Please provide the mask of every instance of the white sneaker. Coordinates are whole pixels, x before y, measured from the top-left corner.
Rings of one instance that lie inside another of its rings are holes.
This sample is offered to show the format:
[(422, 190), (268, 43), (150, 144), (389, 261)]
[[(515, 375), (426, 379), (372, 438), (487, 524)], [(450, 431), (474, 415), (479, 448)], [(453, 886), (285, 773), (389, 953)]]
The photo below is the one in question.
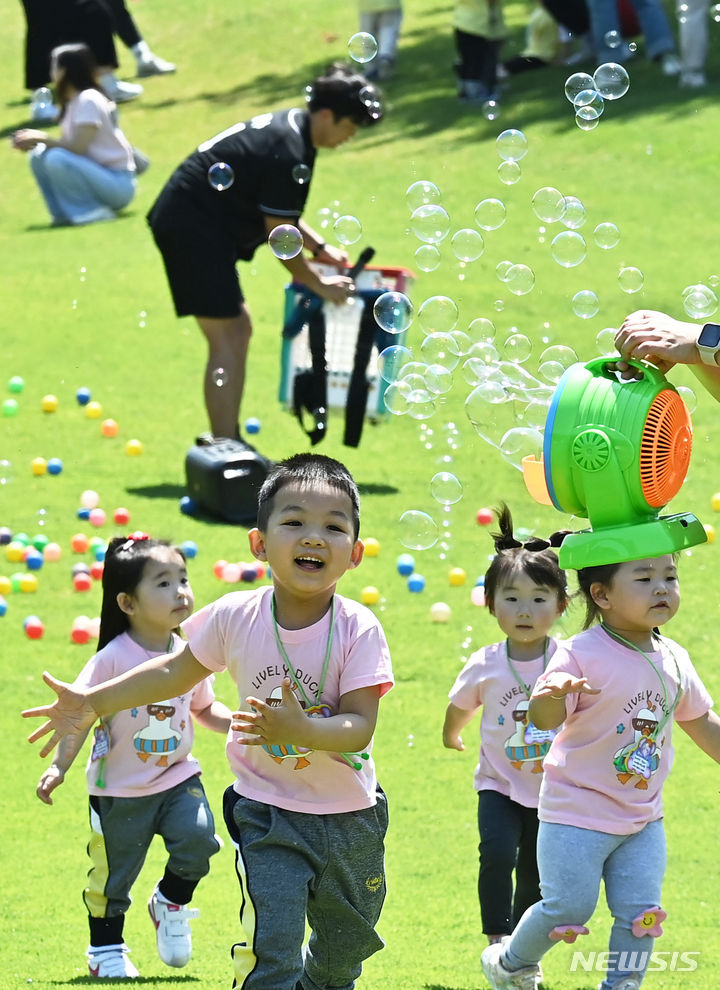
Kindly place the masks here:
[(497, 942), (487, 946), (482, 952), (481, 961), (483, 972), (493, 990), (536, 990), (536, 980), (538, 976), (539, 969), (537, 965), (532, 966), (513, 971), (506, 969), (500, 958), (505, 945), (501, 942)]
[(680, 87), (695, 88), (701, 88), (707, 86), (707, 80), (704, 72), (700, 71), (688, 71), (681, 73), (679, 83)]
[(682, 67), (680, 60), (676, 54), (672, 52), (667, 52), (662, 55), (660, 60), (662, 73), (667, 76), (680, 75)]
[(139, 978), (139, 972), (127, 956), (129, 949), (124, 943), (115, 945), (94, 947), (89, 945), (87, 952), (90, 977), (99, 978), (119, 979), (126, 978)]
[(176, 70), (176, 65), (161, 58), (151, 52), (148, 56), (140, 57), (137, 62), (137, 77), (148, 77), (154, 75), (161, 75), (174, 73)]
[(142, 95), (143, 91), (143, 87), (138, 84), (128, 83), (117, 79), (114, 73), (107, 73), (99, 77), (102, 87), (108, 98), (116, 103), (121, 103), (130, 101)]
[(185, 966), (190, 961), (192, 950), (192, 942), (189, 921), (199, 915), (199, 910), (161, 900), (156, 889), (148, 903), (148, 910), (156, 929), (157, 947), (160, 958), (166, 965), (179, 968)]

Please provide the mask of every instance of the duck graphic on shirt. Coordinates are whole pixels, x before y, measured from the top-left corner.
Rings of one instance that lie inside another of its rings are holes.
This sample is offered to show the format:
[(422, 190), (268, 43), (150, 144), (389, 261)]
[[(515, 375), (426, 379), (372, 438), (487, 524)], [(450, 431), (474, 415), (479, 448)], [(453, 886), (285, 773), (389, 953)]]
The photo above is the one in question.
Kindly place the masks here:
[(148, 724), (133, 735), (134, 745), (138, 758), (145, 762), (158, 755), (157, 766), (164, 767), (168, 766), (168, 755), (172, 754), (178, 749), (183, 734), (172, 728), (171, 723), (172, 717), (175, 713), (175, 708), (170, 701), (163, 701), (145, 706), (148, 716)]
[(556, 729), (540, 730), (531, 722), (528, 716), (529, 700), (521, 700), (516, 705), (512, 713), (515, 728), (511, 736), (506, 739), (504, 744), (505, 752), (514, 768), (518, 770), (522, 770), (524, 763), (532, 763), (532, 773), (543, 773), (542, 762), (550, 747), (551, 742), (556, 734)]
[[(296, 759), (294, 770), (301, 770), (311, 765), (307, 757), (313, 750), (289, 744), (263, 744), (263, 748), (276, 763), (280, 764), (287, 759)], [(321, 718), (329, 717), (333, 713), (327, 704), (318, 704), (308, 707), (302, 698), (298, 698), (299, 703), (308, 717)], [(282, 687), (277, 686), (265, 700), (269, 706), (278, 707), (282, 702)]]
[(658, 721), (654, 705), (639, 710), (631, 722), (634, 732), (633, 740), (614, 754), (613, 761), (617, 778), (623, 786), (635, 777), (639, 778), (634, 785), (637, 789), (647, 789), (649, 780), (659, 767), (662, 747), (662, 742), (658, 743), (655, 737), (658, 730)]

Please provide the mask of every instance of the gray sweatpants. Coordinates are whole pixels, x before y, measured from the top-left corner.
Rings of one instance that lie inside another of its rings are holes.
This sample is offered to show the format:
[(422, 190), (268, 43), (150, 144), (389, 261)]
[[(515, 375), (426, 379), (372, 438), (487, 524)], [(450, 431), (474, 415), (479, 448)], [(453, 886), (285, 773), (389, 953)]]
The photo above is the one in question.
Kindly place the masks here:
[[(375, 807), (342, 814), (316, 815), (289, 811), (241, 797), (230, 786), (225, 793), (224, 808), (226, 825), (236, 847), (236, 867), (242, 893), (240, 915), (245, 938), (232, 949), (235, 974), (234, 987), (244, 990), (352, 990), (362, 970), (362, 961), (385, 945), (375, 930), (385, 896), (384, 839), (387, 827), (387, 803), (383, 791), (378, 791)], [(306, 918), (311, 930), (309, 942), (303, 951)]]

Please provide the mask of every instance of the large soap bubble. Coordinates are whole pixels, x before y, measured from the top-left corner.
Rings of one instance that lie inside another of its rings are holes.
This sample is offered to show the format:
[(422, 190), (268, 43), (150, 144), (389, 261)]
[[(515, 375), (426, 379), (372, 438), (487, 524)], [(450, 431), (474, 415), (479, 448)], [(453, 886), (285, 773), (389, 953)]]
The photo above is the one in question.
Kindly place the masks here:
[(447, 237), (451, 224), (450, 217), (446, 210), (438, 204), (430, 203), (419, 207), (413, 211), (410, 220), (410, 227), (417, 238), (427, 243), (434, 244), (439, 243)]
[(630, 80), (626, 69), (619, 63), (610, 62), (600, 65), (593, 74), (594, 89), (606, 100), (617, 100), (626, 94), (629, 88)]
[(509, 290), (514, 294), (519, 296), (529, 293), (533, 288), (535, 284), (535, 275), (533, 271), (529, 266), (522, 264), (514, 264), (508, 272), (505, 280)]
[(482, 236), (478, 231), (471, 228), (462, 228), (455, 233), (451, 240), (451, 246), (454, 254), (460, 261), (467, 262), (471, 262), (476, 260), (483, 254), (484, 248), (484, 242)]
[(542, 434), (539, 430), (529, 427), (515, 427), (510, 430), (502, 437), (499, 447), (501, 454), (506, 461), (521, 471), (523, 458), (533, 455), (537, 461), (541, 459), (544, 443)]
[(420, 550), (430, 549), (438, 540), (438, 527), (434, 520), (425, 512), (418, 510), (407, 510), (401, 516), (399, 521), (400, 533), (400, 539), (403, 545), (409, 549)]
[(359, 63), (366, 63), (370, 61), (376, 56), (378, 49), (378, 45), (377, 41), (373, 35), (367, 32), (357, 32), (351, 36), (348, 42), (348, 53), (353, 60)]
[(597, 294), (591, 290), (581, 290), (574, 295), (572, 302), (573, 312), (582, 319), (589, 319), (597, 315), (600, 308), (600, 304)]
[(215, 162), (208, 168), (208, 181), (211, 187), (220, 192), (225, 191), (231, 187), (234, 181), (234, 172), (229, 164), (222, 162)]
[(557, 234), (554, 238), (551, 245), (551, 252), (555, 261), (563, 267), (570, 268), (578, 266), (585, 260), (587, 252), (586, 242), (580, 234), (573, 230), (565, 230)]
[(456, 342), (450, 334), (436, 332), (426, 336), (421, 345), (422, 358), (429, 364), (438, 365), (452, 372), (460, 361), (460, 353)]
[(412, 353), (410, 349), (401, 345), (393, 345), (384, 349), (378, 356), (378, 366), (380, 374), (383, 380), (388, 383), (392, 383), (398, 380), (402, 377), (402, 369), (413, 360)]
[(411, 326), (413, 310), (411, 301), (404, 293), (396, 291), (388, 291), (379, 296), (375, 301), (373, 308), (373, 313), (378, 324), (385, 331), (392, 334), (399, 334), (404, 332)]
[(421, 305), (418, 311), (418, 321), (423, 330), (427, 334), (435, 332), (450, 332), (456, 327), (459, 314), (457, 304), (448, 296), (438, 295), (427, 298)]
[(620, 240), (620, 233), (617, 227), (614, 223), (606, 221), (598, 224), (594, 230), (594, 239), (597, 246), (604, 250), (608, 250), (616, 247)]
[(447, 505), (455, 504), (461, 500), (463, 495), (463, 487), (461, 483), (455, 475), (449, 472), (441, 471), (434, 475), (430, 484), (430, 489), (433, 496), (440, 504)]
[(538, 218), (548, 223), (556, 222), (562, 218), (565, 211), (565, 198), (555, 187), (542, 187), (535, 192), (532, 199), (532, 207), (535, 214)]
[(288, 260), (297, 256), (302, 251), (303, 245), (303, 238), (301, 233), (295, 225), (287, 224), (280, 224), (271, 231), (268, 237), (268, 243), (273, 253), (277, 257), (282, 260)]
[(502, 132), (496, 140), (496, 147), (500, 158), (506, 161), (517, 162), (523, 159), (527, 155), (528, 149), (528, 142), (526, 137), (522, 131), (515, 129), (507, 129)]
[(337, 218), (333, 225), (333, 229), (338, 242), (344, 245), (350, 245), (356, 243), (362, 235), (362, 226), (359, 220), (355, 217), (351, 215), (344, 215)]
[(497, 229), (503, 225), (506, 219), (506, 209), (505, 205), (501, 200), (494, 198), (487, 198), (478, 203), (475, 209), (475, 222), (480, 228), (488, 231)]
[(718, 299), (713, 289), (702, 283), (698, 283), (686, 287), (682, 293), (682, 302), (686, 313), (693, 319), (705, 319), (713, 315), (718, 307)]
[(434, 271), (439, 267), (441, 260), (440, 250), (433, 244), (421, 244), (415, 252), (415, 258), (417, 266), (421, 271), (428, 272)]
[(581, 92), (589, 90), (597, 90), (597, 87), (592, 76), (584, 72), (577, 72), (570, 75), (565, 83), (565, 95), (569, 102), (574, 106), (577, 98)]
[(412, 213), (421, 206), (432, 204), (439, 204), (441, 201), (441, 194), (439, 189), (436, 184), (428, 180), (418, 180), (410, 185), (406, 192), (406, 202)]
[(627, 266), (620, 270), (618, 276), (618, 283), (623, 292), (629, 294), (633, 294), (641, 290), (644, 284), (644, 276), (641, 270), (632, 266)]

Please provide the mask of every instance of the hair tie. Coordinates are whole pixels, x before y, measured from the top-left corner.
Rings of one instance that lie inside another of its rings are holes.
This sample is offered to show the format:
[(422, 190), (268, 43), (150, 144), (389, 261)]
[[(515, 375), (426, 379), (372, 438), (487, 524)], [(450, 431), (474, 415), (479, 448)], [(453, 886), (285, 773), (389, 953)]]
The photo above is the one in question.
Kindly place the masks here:
[(149, 539), (149, 535), (141, 531), (137, 531), (129, 536), (125, 543), (118, 549), (121, 551), (126, 551), (132, 548), (136, 542), (144, 541)]

